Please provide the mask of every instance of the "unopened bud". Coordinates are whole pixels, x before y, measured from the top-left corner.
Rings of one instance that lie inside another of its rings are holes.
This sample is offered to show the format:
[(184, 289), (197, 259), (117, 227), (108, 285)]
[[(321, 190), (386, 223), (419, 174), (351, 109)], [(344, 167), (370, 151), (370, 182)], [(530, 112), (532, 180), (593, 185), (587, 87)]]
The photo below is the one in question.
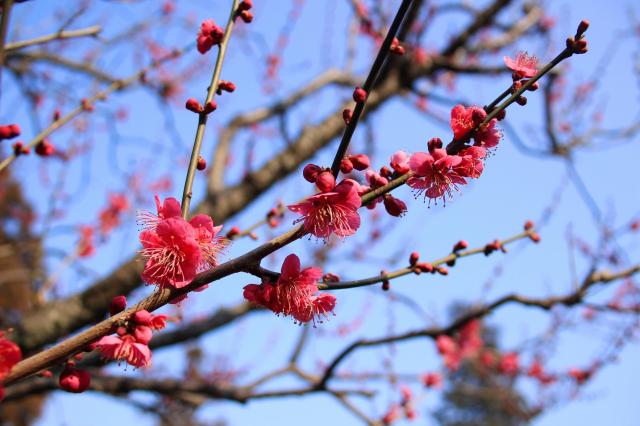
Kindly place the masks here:
[(454, 246), (453, 251), (456, 252), (468, 248), (468, 244), (467, 241), (463, 240), (459, 240)]
[(193, 98), (189, 98), (186, 102), (185, 106), (187, 110), (191, 111), (195, 113), (199, 113), (203, 111), (203, 109), (201, 105), (197, 100)]
[(431, 154), (436, 149), (441, 149), (443, 145), (443, 143), (441, 139), (436, 137), (431, 139), (427, 142), (428, 150)]
[(125, 296), (123, 295), (118, 295), (113, 298), (111, 302), (109, 307), (109, 311), (111, 315), (114, 315), (126, 309), (127, 301)]
[(328, 192), (332, 190), (335, 186), (335, 178), (330, 171), (323, 171), (317, 175), (316, 184), (317, 188), (322, 192)]
[(217, 104), (215, 101), (211, 100), (205, 104), (204, 111), (204, 113), (208, 114), (216, 110), (217, 108)]
[(200, 156), (198, 159), (197, 163), (196, 168), (201, 171), (206, 169), (207, 164), (205, 159), (204, 158)]
[(350, 122), (352, 117), (352, 110), (348, 108), (347, 108), (343, 110), (342, 115), (344, 121), (347, 126)]
[(582, 20), (579, 24), (577, 29), (576, 36), (579, 37), (587, 30), (590, 24), (588, 20)]
[(359, 87), (358, 87), (354, 90), (353, 95), (353, 97), (354, 101), (358, 103), (365, 102), (365, 101), (367, 97), (367, 92), (363, 89)]
[(152, 316), (152, 314), (146, 310), (142, 310), (135, 312), (131, 317), (134, 323), (138, 325), (147, 325), (147, 326), (151, 324)]
[(318, 175), (322, 170), (322, 168), (314, 164), (308, 164), (304, 167), (303, 171), (303, 175), (304, 179), (311, 183), (315, 183)]
[(370, 167), (370, 160), (368, 156), (364, 154), (359, 154), (355, 155), (349, 156), (349, 159), (352, 163), (355, 169), (361, 171), (365, 170)]
[(349, 159), (345, 158), (344, 157), (341, 161), (340, 166), (340, 171), (345, 174), (349, 173), (354, 170), (353, 164)]

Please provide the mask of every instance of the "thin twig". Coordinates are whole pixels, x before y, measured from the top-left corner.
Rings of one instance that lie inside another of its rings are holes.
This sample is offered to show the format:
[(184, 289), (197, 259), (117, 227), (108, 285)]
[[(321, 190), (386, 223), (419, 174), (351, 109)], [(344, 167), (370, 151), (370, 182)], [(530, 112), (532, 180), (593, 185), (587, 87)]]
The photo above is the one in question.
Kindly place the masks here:
[[(198, 124), (184, 186), (181, 205), (183, 218), (188, 219), (190, 204), (192, 197), (192, 189), (201, 148), (208, 115), (206, 112), (200, 112), (198, 119)], [(233, 0), (232, 7), (223, 38), (219, 46), (218, 53), (214, 69), (204, 105), (212, 100), (217, 89), (224, 59), (233, 27), (238, 5), (238, 0)]]
[(5, 52), (16, 50), (35, 45), (42, 44), (57, 40), (62, 40), (72, 38), (92, 36), (93, 37), (100, 33), (102, 29), (98, 24), (87, 28), (76, 30), (63, 31), (31, 39), (9, 43), (5, 47)]

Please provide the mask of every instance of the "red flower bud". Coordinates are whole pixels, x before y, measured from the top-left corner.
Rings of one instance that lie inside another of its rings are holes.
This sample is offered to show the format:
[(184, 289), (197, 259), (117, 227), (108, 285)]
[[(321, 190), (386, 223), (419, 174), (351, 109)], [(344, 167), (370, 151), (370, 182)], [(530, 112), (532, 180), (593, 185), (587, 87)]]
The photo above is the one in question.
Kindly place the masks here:
[(588, 29), (589, 25), (590, 24), (588, 20), (582, 20), (579, 24), (577, 29), (576, 36), (579, 37)]
[(455, 252), (466, 249), (468, 247), (468, 243), (464, 240), (461, 240), (457, 242), (454, 247), (453, 250)]
[(441, 149), (443, 145), (443, 143), (441, 139), (436, 137), (431, 139), (427, 142), (428, 150), (431, 154), (436, 149)]
[(81, 98), (81, 106), (83, 110), (87, 112), (91, 112), (95, 109), (93, 104), (87, 99), (83, 98), (82, 100)]
[(217, 93), (219, 95), (221, 95), (222, 91), (225, 91), (231, 93), (235, 91), (236, 87), (236, 85), (230, 81), (220, 80), (218, 84)]
[(200, 156), (198, 159), (197, 163), (196, 168), (201, 171), (206, 169), (207, 164), (205, 159), (204, 158)]
[(353, 164), (349, 159), (345, 158), (344, 157), (341, 161), (340, 166), (340, 171), (343, 173), (350, 173), (353, 169), (354, 168)]
[(352, 113), (351, 109), (347, 109), (349, 108), (343, 110), (342, 115), (344, 121), (347, 126), (350, 122), (352, 117)]
[(323, 277), (323, 281), (326, 282), (338, 282), (340, 281), (340, 277), (336, 274), (332, 273), (326, 273)]
[(383, 166), (382, 168), (381, 166), (380, 172), (379, 174), (383, 177), (387, 179), (390, 179), (393, 173), (391, 169), (390, 170), (387, 166)]
[(534, 222), (530, 220), (527, 220), (524, 225), (524, 230), (528, 231), (534, 228)]
[(55, 147), (49, 141), (45, 139), (37, 144), (35, 148), (35, 153), (40, 156), (45, 157), (47, 157), (53, 155), (55, 151)]
[(203, 109), (201, 105), (197, 100), (193, 98), (190, 98), (186, 101), (185, 108), (195, 113), (199, 113), (203, 111)]
[(311, 183), (315, 183), (318, 175), (319, 173), (322, 169), (318, 166), (314, 164), (308, 164), (304, 167), (303, 172), (303, 176), (307, 181)]
[(147, 326), (151, 324), (152, 318), (152, 314), (146, 310), (141, 310), (134, 313), (131, 318), (135, 324), (139, 325), (143, 325)]
[(240, 228), (237, 226), (233, 226), (228, 232), (226, 236), (229, 239), (231, 239), (240, 234)]
[(435, 271), (441, 275), (445, 276), (448, 275), (448, 270), (447, 268), (442, 266), (439, 266), (435, 268)]
[(215, 101), (211, 100), (205, 104), (204, 111), (204, 113), (208, 114), (216, 110), (217, 108), (217, 104)]
[(382, 290), (385, 291), (389, 291), (390, 289), (390, 282), (388, 278), (386, 276), (387, 271), (385, 270), (381, 270), (380, 275), (384, 276), (383, 277), (382, 282)]
[(429, 273), (434, 272), (434, 268), (433, 265), (427, 262), (421, 262), (416, 264), (416, 268), (420, 270), (422, 272), (427, 272)]
[(353, 163), (354, 168), (360, 171), (366, 170), (366, 169), (370, 167), (370, 161), (367, 155), (363, 154), (359, 154), (355, 155), (349, 156), (349, 160)]
[(330, 171), (323, 171), (317, 175), (316, 184), (317, 188), (322, 192), (328, 192), (332, 190), (335, 186), (335, 178)]
[(390, 46), (390, 52), (394, 54), (401, 55), (399, 56), (404, 55), (405, 51), (405, 49), (400, 43), (398, 39), (394, 37)]
[(252, 5), (252, 0), (242, 0), (238, 6), (238, 10), (240, 11), (249, 10), (252, 8), (253, 4)]
[(112, 316), (118, 313), (123, 311), (126, 307), (127, 303), (127, 298), (123, 295), (118, 295), (113, 298), (111, 302), (109, 307), (109, 311)]
[(411, 266), (415, 266), (419, 259), (419, 253), (417, 252), (413, 252), (410, 254), (409, 261), (409, 262)]
[(242, 10), (239, 15), (243, 22), (247, 23), (247, 24), (252, 22), (254, 17), (252, 13), (251, 12), (247, 10)]
[(5, 139), (10, 139), (18, 136), (21, 134), (21, 130), (19, 125), (15, 124), (11, 124), (11, 125), (0, 126), (0, 140)]
[(358, 103), (365, 102), (366, 99), (368, 94), (365, 90), (359, 87), (358, 87), (354, 90), (353, 95), (353, 97), (354, 101)]
[(21, 133), (21, 129), (19, 125), (17, 124), (12, 124), (8, 126), (10, 130), (11, 134), (11, 138), (19, 136)]
[(401, 200), (394, 197), (386, 193), (383, 200), (384, 206), (388, 214), (395, 217), (399, 217), (403, 215), (407, 212), (407, 207), (405, 203)]
[(85, 391), (89, 387), (91, 379), (89, 373), (83, 370), (74, 369), (74, 368), (69, 369), (65, 368), (65, 369), (61, 374), (59, 378), (59, 384), (62, 389), (68, 392), (75, 393), (80, 393)]
[(22, 142), (18, 141), (12, 145), (12, 148), (16, 157), (22, 155), (28, 155), (30, 152), (30, 147), (26, 146), (24, 146)]

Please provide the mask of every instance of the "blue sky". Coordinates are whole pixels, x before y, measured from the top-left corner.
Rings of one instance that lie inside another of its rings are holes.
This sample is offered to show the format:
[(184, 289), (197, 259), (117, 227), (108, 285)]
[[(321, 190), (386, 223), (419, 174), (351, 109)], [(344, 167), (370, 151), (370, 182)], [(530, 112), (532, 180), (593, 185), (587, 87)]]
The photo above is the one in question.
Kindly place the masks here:
[[(565, 165), (559, 160), (522, 155), (508, 133), (493, 157), (488, 160), (482, 178), (463, 188), (446, 206), (427, 206), (402, 187), (396, 195), (409, 203), (409, 214), (401, 220), (381, 215), (378, 225), (384, 236), (373, 244), (366, 239), (374, 223), (368, 213), (363, 214), (364, 227), (357, 236), (340, 243), (331, 254), (331, 271), (350, 279), (377, 274), (382, 258), (388, 268), (403, 266), (409, 252), (415, 249), (431, 260), (445, 255), (456, 241), (464, 237), (472, 247), (517, 233), (526, 219), (537, 220), (550, 206), (555, 213), (541, 230), (542, 244), (515, 244), (509, 254), (463, 259), (448, 277), (406, 277), (393, 283), (393, 294), (408, 296), (420, 306), (420, 313), (369, 288), (337, 293), (336, 318), (318, 328), (303, 358), (303, 366), (312, 371), (357, 337), (375, 337), (420, 327), (434, 321), (445, 324), (452, 300), (492, 300), (511, 291), (539, 297), (571, 291), (570, 251), (566, 239), (570, 232), (591, 243), (597, 242), (597, 228), (586, 204), (568, 179)], [(195, 117), (181, 107), (181, 98), (203, 96), (214, 55), (203, 59), (202, 71), (171, 106), (176, 132), (167, 131), (161, 104), (144, 89), (115, 96), (106, 108), (112, 112), (122, 105), (131, 109), (128, 122), (115, 124), (121, 137), (117, 144), (103, 132), (79, 135), (68, 132), (52, 139), (62, 145), (90, 137), (94, 144), (86, 161), (67, 167), (66, 186), (70, 196), (61, 225), (91, 222), (105, 202), (107, 192), (128, 189), (122, 171), (144, 168), (150, 180), (167, 174), (174, 179), (173, 190), (166, 195), (180, 196), (184, 167), (195, 128)], [(257, 3), (254, 23), (234, 37), (222, 77), (236, 82), (239, 90), (222, 98), (206, 132), (204, 154), (212, 153), (218, 129), (235, 113), (267, 104), (305, 83), (327, 67), (344, 67), (345, 33), (348, 23), (346, 0), (307, 1), (287, 47), (281, 72), (283, 83), (277, 92), (269, 95), (260, 90), (264, 72), (255, 63), (274, 47), (291, 5), (285, 1), (280, 9)], [(517, 46), (548, 60), (556, 54), (581, 18), (590, 19), (589, 53), (568, 60), (569, 88), (590, 79), (603, 63), (610, 65), (598, 77), (593, 104), (602, 110), (606, 129), (626, 124), (637, 117), (637, 81), (633, 73), (634, 40), (618, 35), (630, 25), (632, 2), (616, 2), (604, 7), (597, 1), (573, 2), (549, 2), (548, 14), (557, 19), (551, 42), (527, 39)], [(635, 425), (638, 345), (628, 344), (616, 364), (606, 367), (585, 387), (583, 398), (553, 409), (533, 422), (537, 425), (604, 424), (616, 412), (619, 425)], [(200, 340), (212, 365), (223, 356), (237, 369), (251, 369), (248, 379), (279, 365), (289, 353), (301, 329), (288, 319), (262, 313)], [(638, 214), (639, 190), (632, 177), (640, 152), (636, 141), (587, 149), (576, 154), (576, 168), (610, 224), (619, 227)], [(356, 419), (328, 396), (318, 395), (253, 403), (244, 406), (230, 403), (208, 403), (198, 412), (202, 419), (225, 419), (232, 425), (275, 423), (286, 425), (354, 424)], [(426, 118), (400, 97), (372, 115), (368, 122), (375, 138), (374, 164), (382, 166), (393, 151), (404, 149), (411, 152), (425, 149), (426, 140), (435, 136), (450, 138), (450, 130)], [(123, 402), (97, 394), (69, 395), (60, 392), (53, 394), (38, 425), (111, 425), (115, 419), (124, 424), (154, 424), (153, 418)], [(579, 310), (568, 314), (576, 325), (562, 333), (548, 364), (559, 371), (575, 366), (585, 366), (611, 342), (611, 337), (630, 319), (605, 318), (595, 326), (583, 322)], [(397, 345), (391, 358), (389, 349), (362, 350), (349, 358), (343, 367), (355, 371), (380, 368), (387, 359), (393, 360), (394, 371), (417, 374), (441, 368), (431, 341), (417, 340)], [(500, 344), (506, 350), (514, 349), (549, 327), (550, 316), (518, 307), (504, 307), (487, 320), (501, 329)], [(147, 17), (159, 2), (143, 1), (123, 5), (94, 1), (95, 10), (77, 22), (77, 27), (105, 20), (106, 36)], [(182, 312), (191, 319), (242, 299), (241, 286), (254, 282), (254, 277), (239, 275), (222, 280), (203, 293), (192, 296)], [(84, 266), (101, 276), (137, 249), (137, 228), (132, 217)], [(255, 202), (248, 211), (225, 224), (247, 226), (259, 218), (279, 199), (290, 203), (312, 189), (296, 174)], [(24, 181), (28, 196), (42, 212), (52, 189), (42, 186), (42, 172), (54, 177), (63, 168), (58, 164), (44, 165), (37, 158), (25, 158), (13, 164), (14, 174)], [(541, 93), (531, 93), (527, 107), (511, 107), (507, 118), (522, 140), (532, 147), (543, 143)], [(441, 95), (481, 105), (487, 103), (509, 83), (509, 76), (459, 79), (456, 94), (439, 87), (432, 89)], [(53, 30), (52, 4), (37, 1), (16, 7), (15, 24), (24, 38)], [(349, 89), (331, 89), (301, 106), (289, 120), (292, 131), (304, 120), (316, 121), (350, 95)], [(255, 143), (256, 162), (262, 161), (284, 145), (280, 139), (240, 134), (228, 180), (238, 179), (243, 169), (237, 166), (250, 143)], [(453, 13), (429, 30), (424, 42), (427, 49), (441, 46), (467, 22), (462, 14)], [(184, 366), (184, 347), (154, 353), (153, 374), (178, 376)], [(187, 5), (194, 22), (210, 17), (224, 23), (227, 3), (196, 0)], [(112, 50), (100, 64), (118, 75), (127, 75), (133, 68), (126, 46)], [(185, 24), (184, 29), (153, 29), (151, 36), (171, 46), (186, 45), (185, 34), (195, 34), (196, 24)], [(2, 121), (26, 122), (28, 107), (9, 108), (20, 98), (13, 92), (5, 94), (0, 104)], [(296, 252), (307, 266), (313, 261), (312, 254), (322, 243), (305, 239), (286, 248), (274, 260), (276, 267), (286, 254)], [(73, 293), (92, 281), (92, 276), (65, 269), (59, 290), (61, 294)], [(399, 392), (383, 387), (374, 402), (357, 401), (367, 413), (381, 415)], [(370, 66), (371, 43), (360, 37), (353, 69), (362, 76)], [(61, 232), (48, 237), (45, 245), (71, 250), (76, 235)], [(428, 411), (437, 405), (438, 395), (429, 393), (418, 410), (423, 423), (434, 424)], [(348, 337), (332, 337), (336, 329), (361, 317), (366, 324)], [(367, 150), (367, 129), (362, 125), (353, 140), (353, 151)], [(621, 239), (631, 262), (638, 257), (637, 237)], [(229, 249), (228, 259), (254, 246), (253, 241), (239, 241)], [(590, 122), (592, 110), (577, 115), (566, 112), (575, 127)], [(330, 164), (335, 144), (317, 154), (316, 164)], [(502, 54), (515, 54), (516, 48), (482, 59), (489, 65), (502, 65)], [(578, 277), (585, 273), (586, 262), (576, 254)], [(196, 181), (196, 200), (203, 194), (205, 180)], [(60, 258), (47, 259), (51, 271), (59, 268)], [(73, 95), (86, 90), (81, 81), (72, 86)], [(595, 300), (607, 300), (613, 289), (598, 293)], [(153, 194), (135, 208), (151, 208)], [(152, 403), (148, 395), (136, 394), (131, 398)], [(294, 218), (289, 215), (278, 231), (283, 231)], [(296, 381), (284, 380), (275, 385), (293, 386)], [(500, 17), (507, 23), (515, 8)], [(151, 290), (145, 287), (136, 295), (141, 298)], [(357, 254), (370, 261), (352, 262)], [(399, 1), (386, 1), (390, 11)], [(525, 382), (523, 391), (536, 395)], [(198, 60), (194, 51), (185, 61)], [(14, 81), (3, 75), (5, 87)], [(261, 230), (260, 237), (267, 238), (270, 232)], [(114, 369), (117, 374), (137, 374)], [(85, 49), (92, 41), (81, 41)]]

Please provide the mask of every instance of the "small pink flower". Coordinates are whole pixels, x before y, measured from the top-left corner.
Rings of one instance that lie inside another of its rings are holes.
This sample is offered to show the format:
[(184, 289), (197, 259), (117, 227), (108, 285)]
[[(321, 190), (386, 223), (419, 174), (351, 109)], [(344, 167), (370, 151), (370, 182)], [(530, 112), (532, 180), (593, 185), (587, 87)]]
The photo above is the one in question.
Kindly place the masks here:
[(288, 206), (289, 210), (303, 215), (294, 222), (303, 222), (304, 230), (319, 238), (327, 239), (332, 233), (338, 236), (343, 237), (354, 234), (360, 225), (360, 217), (357, 210), (361, 205), (361, 201), (358, 191), (359, 185), (351, 179), (345, 179), (331, 191), (314, 195), (299, 203)]
[(467, 137), (472, 130), (483, 121), (486, 116), (486, 112), (482, 108), (475, 106), (465, 108), (462, 104), (457, 104), (451, 111), (450, 125), (454, 135), (454, 140), (462, 140)]
[(497, 119), (494, 118), (486, 124), (479, 127), (474, 136), (475, 145), (480, 146), (487, 148), (492, 148), (498, 145), (502, 136), (502, 132), (495, 127), (497, 123)]
[(180, 204), (177, 199), (170, 197), (166, 198), (162, 204), (159, 198), (156, 194), (155, 199), (157, 214), (146, 211), (139, 211), (137, 220), (142, 229), (155, 229), (161, 220), (175, 217), (177, 218), (181, 217), (181, 209)]
[(399, 151), (395, 152), (392, 156), (390, 160), (390, 165), (394, 171), (400, 174), (406, 174), (410, 169), (409, 164), (409, 160), (410, 156), (404, 151)]
[(457, 155), (448, 155), (444, 149), (434, 149), (432, 153), (418, 152), (413, 154), (410, 159), (409, 164), (415, 175), (407, 180), (407, 184), (419, 194), (424, 193), (425, 198), (441, 198), (445, 200), (447, 196), (452, 196), (452, 188), (457, 189), (457, 185), (467, 183), (465, 179), (456, 172), (456, 167), (460, 165), (462, 161), (461, 157)]
[(216, 235), (222, 230), (222, 225), (215, 227), (212, 218), (203, 214), (197, 214), (188, 222), (195, 229), (195, 236), (201, 252), (201, 262), (199, 266), (199, 270), (205, 270), (217, 266), (217, 257), (223, 250), (226, 243), (226, 239)]
[(216, 266), (218, 254), (223, 250), (226, 240), (217, 236), (222, 226), (215, 227), (212, 219), (202, 213), (195, 216), (188, 222), (182, 218), (180, 204), (175, 198), (166, 198), (162, 204), (156, 195), (157, 215), (147, 212), (140, 214), (138, 220), (143, 229), (140, 235), (140, 240), (143, 246), (141, 253), (146, 262), (142, 277), (145, 282), (158, 285), (162, 287), (169, 286), (180, 288), (189, 283), (195, 276), (197, 272)]
[(530, 78), (535, 76), (537, 72), (538, 60), (535, 56), (530, 56), (525, 52), (519, 52), (516, 56), (515, 60), (509, 57), (505, 56), (504, 61), (507, 67), (514, 71), (519, 78)]
[(129, 364), (137, 368), (149, 366), (151, 361), (151, 351), (147, 345), (136, 341), (133, 336), (127, 334), (122, 337), (114, 335), (103, 337), (95, 343), (95, 348), (101, 352), (105, 358), (115, 360), (124, 360)]
[(460, 176), (472, 178), (476, 178), (480, 177), (484, 169), (484, 161), (483, 161), (487, 154), (487, 150), (479, 146), (471, 146), (460, 151), (459, 155), (462, 159), (459, 165), (455, 167), (455, 170)]
[(166, 326), (167, 315), (159, 314), (161, 315), (153, 315), (151, 319), (150, 327), (154, 330), (160, 330), (165, 328)]
[(265, 283), (259, 285), (251, 284), (244, 287), (244, 297), (251, 302), (265, 306), (277, 314), (281, 314), (292, 317), (301, 324), (311, 321), (316, 322), (319, 318), (328, 316), (335, 307), (336, 299), (334, 295), (326, 293), (316, 295), (318, 291), (317, 282), (323, 275), (319, 268), (306, 268), (301, 270), (300, 259), (294, 254), (288, 255), (283, 263), (280, 276), (275, 284)]
[(170, 286), (178, 288), (184, 287), (195, 277), (198, 267), (202, 261), (202, 257), (199, 244), (196, 238), (196, 233), (191, 225), (182, 218), (174, 217), (160, 221), (155, 230), (145, 230), (140, 233), (140, 240), (143, 246), (141, 254), (147, 260), (141, 277), (145, 282), (163, 287)]

